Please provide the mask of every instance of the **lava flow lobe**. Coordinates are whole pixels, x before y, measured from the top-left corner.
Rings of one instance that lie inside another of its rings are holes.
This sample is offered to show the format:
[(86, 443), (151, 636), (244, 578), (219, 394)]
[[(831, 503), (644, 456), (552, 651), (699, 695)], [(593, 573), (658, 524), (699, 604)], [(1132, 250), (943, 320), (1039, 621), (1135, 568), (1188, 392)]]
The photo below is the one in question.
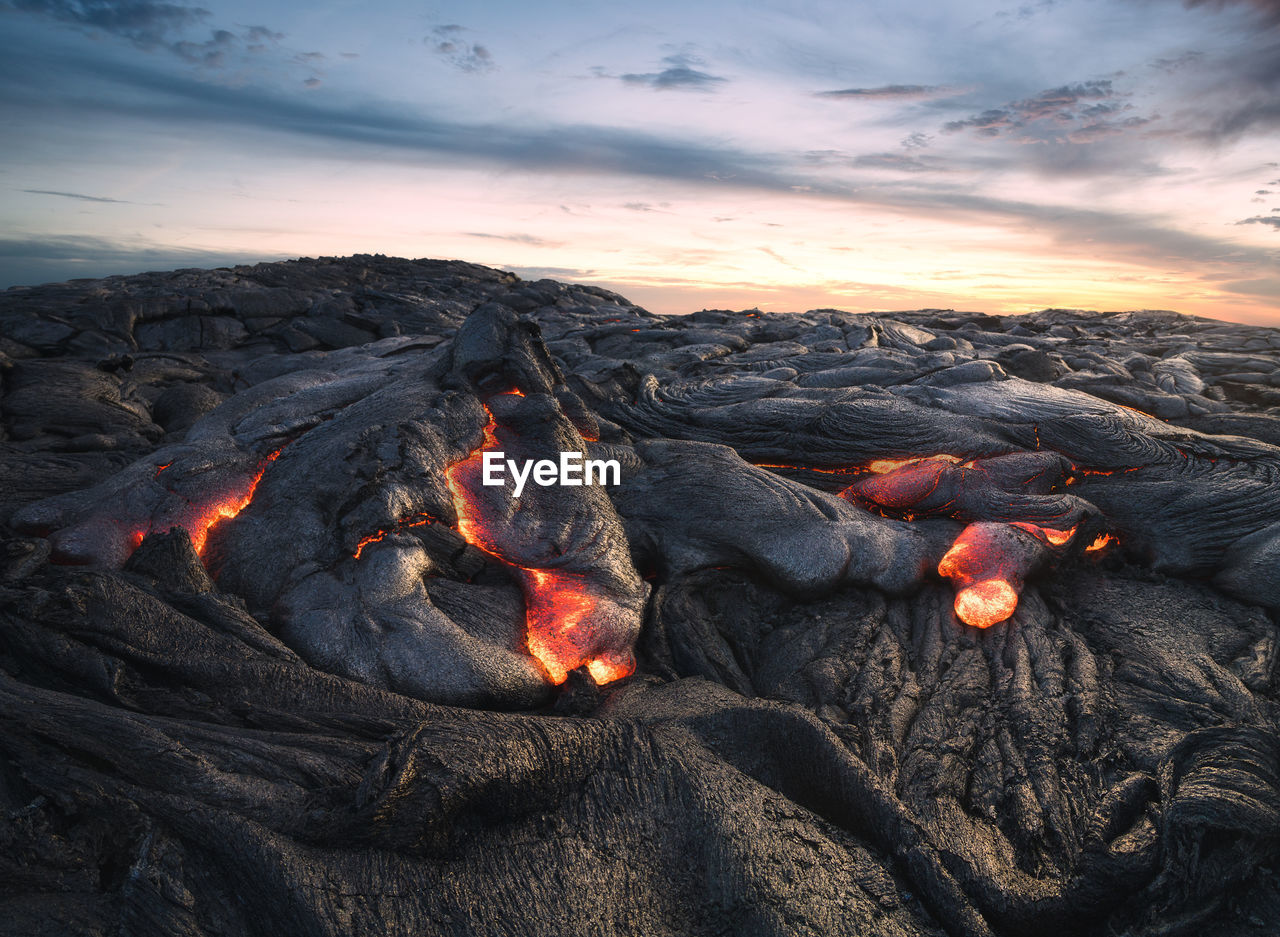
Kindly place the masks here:
[[(564, 489), (529, 487), (520, 498), (513, 498), (508, 486), (480, 486), (484, 453), (492, 451), (521, 452), (530, 442), (499, 425), (491, 407), (499, 405), (525, 411), (554, 407), (546, 396), (522, 403), (523, 393), (515, 390), (493, 397), (484, 407), (487, 419), (479, 447), (446, 470), (446, 480), (453, 500), (459, 534), (469, 543), (513, 569), (522, 586), (526, 607), (526, 646), (554, 684), (563, 684), (571, 670), (584, 666), (598, 685), (630, 675), (636, 667), (631, 645), (638, 632), (646, 588), (632, 569), (625, 538), (607, 497), (590, 488), (576, 488), (572, 497)], [(579, 548), (561, 553), (554, 543), (548, 545), (533, 527), (540, 522), (552, 528), (569, 527), (567, 539)]]

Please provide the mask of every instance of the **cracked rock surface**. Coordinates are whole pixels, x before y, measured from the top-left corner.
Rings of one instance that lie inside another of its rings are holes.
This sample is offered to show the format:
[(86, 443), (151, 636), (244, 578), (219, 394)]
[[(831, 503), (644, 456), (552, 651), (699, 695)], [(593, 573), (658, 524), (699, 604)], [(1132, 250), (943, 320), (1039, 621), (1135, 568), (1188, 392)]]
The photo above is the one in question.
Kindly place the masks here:
[[(358, 256), (55, 284), (1, 292), (0, 683), (0, 934), (366, 934), (1263, 935), (1280, 919), (1280, 741), (1275, 670), (1280, 597), (1280, 331), (1154, 312), (1102, 314), (1056, 309), (1016, 318), (937, 310), (885, 314), (724, 312), (658, 317), (603, 289), (536, 281), (465, 263)], [(618, 485), (484, 487), (480, 455), (501, 448), (511, 459), (553, 459), (564, 450), (619, 464)], [(997, 606), (978, 628), (966, 602)]]

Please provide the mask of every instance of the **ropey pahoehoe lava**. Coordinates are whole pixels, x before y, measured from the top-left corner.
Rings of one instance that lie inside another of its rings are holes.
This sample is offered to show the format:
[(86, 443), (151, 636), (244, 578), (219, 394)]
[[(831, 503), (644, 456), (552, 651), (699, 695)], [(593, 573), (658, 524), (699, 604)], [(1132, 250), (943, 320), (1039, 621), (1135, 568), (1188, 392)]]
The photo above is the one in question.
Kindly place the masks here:
[[(9, 851), (34, 857), (15, 914), (34, 928), (66, 893), (93, 928), (125, 920), (138, 933), (224, 933), (246, 922), (309, 920), (309, 932), (465, 933), (491, 926), (538, 933), (704, 933), (732, 920), (741, 933), (1199, 933), (1206, 920), (1236, 928), (1280, 910), (1280, 752), (1274, 679), (1280, 592), (1280, 332), (1158, 313), (1097, 314), (1058, 310), (1007, 319), (955, 312), (653, 315), (604, 290), (519, 278), (466, 264), (359, 257), (12, 290), (0, 297), (7, 474), (3, 658), (5, 795), (16, 823)], [(572, 453), (618, 465), (617, 484), (484, 484), (484, 455), (497, 452), (525, 467)], [(535, 871), (559, 882), (557, 895), (514, 899)]]

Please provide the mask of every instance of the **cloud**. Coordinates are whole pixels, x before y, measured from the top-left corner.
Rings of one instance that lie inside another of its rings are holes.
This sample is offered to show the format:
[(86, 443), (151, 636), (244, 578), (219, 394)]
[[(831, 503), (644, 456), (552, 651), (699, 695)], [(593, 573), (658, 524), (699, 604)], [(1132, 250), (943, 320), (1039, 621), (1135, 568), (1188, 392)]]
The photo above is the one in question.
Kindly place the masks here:
[(893, 170), (905, 172), (925, 172), (936, 168), (919, 158), (908, 155), (895, 153), (877, 153), (857, 156), (851, 161), (851, 165), (858, 168)]
[[(946, 123), (942, 129), (949, 133), (971, 130), (982, 136), (993, 137), (1018, 131), (1035, 122), (1048, 121), (1064, 126), (1088, 122), (1086, 126), (1096, 128), (1093, 134), (1084, 133), (1079, 143), (1097, 138), (1099, 129), (1116, 133), (1150, 122), (1151, 118), (1144, 118), (1136, 123), (1129, 122), (1111, 123), (1099, 119), (1127, 110), (1130, 106), (1117, 99), (1125, 97), (1114, 89), (1109, 79), (1088, 81), (1046, 90), (1034, 96), (984, 111), (971, 117)], [(1087, 127), (1077, 127), (1078, 131), (1084, 131)]]
[(620, 80), (629, 84), (645, 86), (655, 90), (673, 90), (714, 91), (718, 85), (724, 83), (728, 79), (697, 70), (691, 66), (705, 64), (698, 58), (688, 53), (676, 53), (664, 57), (661, 61), (669, 67), (659, 72), (642, 74), (632, 73), (620, 75)]
[(1245, 136), (1273, 133), (1280, 127), (1280, 16), (1272, 24), (1278, 28), (1253, 29), (1240, 35), (1231, 48), (1199, 58), (1196, 68), (1179, 77), (1179, 98), (1185, 105), (1172, 116), (1172, 130), (1187, 140), (1215, 147), (1236, 141)]
[(553, 241), (527, 234), (499, 234), (480, 232), (463, 232), (468, 237), (500, 240), (540, 247), (556, 247), (563, 246), (563, 242)]
[(1049, 238), (1063, 250), (1087, 246), (1090, 251), (1164, 269), (1170, 264), (1183, 264), (1190, 268), (1221, 264), (1239, 268), (1275, 269), (1276, 251), (1242, 245), (1235, 240), (1214, 238), (1177, 229), (1158, 216), (1041, 204), (964, 193), (950, 189), (920, 187), (916, 192), (903, 191), (881, 198), (879, 204), (924, 214), (937, 219), (996, 224), (1010, 230), (1022, 229)]
[(204, 42), (179, 41), (169, 44), (168, 49), (189, 63), (211, 68), (219, 68), (226, 64), (227, 55), (234, 50), (237, 44), (237, 37), (229, 31), (220, 29), (214, 31), (210, 39)]
[(1263, 22), (1269, 25), (1274, 25), (1280, 23), (1280, 0), (1184, 0), (1184, 5), (1190, 8), (1201, 7), (1208, 7), (1220, 10), (1230, 7), (1247, 7), (1259, 14)]
[(58, 191), (37, 189), (24, 189), (21, 191), (32, 194), (39, 194), (99, 203), (130, 204), (134, 203), (113, 198), (93, 196), (76, 193)]
[(84, 120), (87, 114), (100, 121), (111, 115), (139, 117), (170, 126), (210, 124), (354, 146), (397, 150), (415, 157), (465, 158), (537, 170), (582, 171), (717, 182), (723, 184), (768, 185), (769, 174), (781, 163), (778, 157), (609, 126), (569, 125), (522, 126), (511, 122), (469, 123), (441, 119), (400, 108), (372, 106), (363, 101), (346, 104), (283, 94), (250, 85), (230, 85), (197, 80), (191, 76), (158, 72), (142, 63), (87, 56), (51, 62), (37, 50), (16, 49), (0, 59), (0, 103), (40, 114), (41, 119)]
[(468, 30), (454, 23), (435, 27), (430, 35), (423, 40), (433, 51), (459, 70), (473, 73), (491, 71), (495, 66), (492, 55), (486, 47), (477, 43), (471, 43), (462, 38), (462, 34)]
[(597, 270), (555, 266), (527, 267), (514, 266), (505, 268), (526, 281), (534, 281), (546, 278), (565, 280), (593, 279), (597, 274)]
[[(1261, 70), (1242, 71), (1228, 77), (1214, 90), (1217, 106), (1203, 112), (1205, 126), (1195, 134), (1214, 144), (1236, 140), (1249, 133), (1268, 133), (1280, 128), (1280, 58), (1271, 63), (1270, 72)], [(1269, 51), (1280, 57), (1280, 44)]]
[(209, 16), (209, 11), (202, 8), (149, 0), (8, 0), (3, 6), (123, 37), (145, 47), (161, 46), (167, 37), (197, 24)]
[(271, 30), (267, 27), (259, 25), (245, 27), (244, 40), (251, 42), (277, 42), (285, 38), (285, 34)]
[(1218, 288), (1230, 293), (1276, 298), (1280, 298), (1280, 278), (1260, 278), (1254, 279), (1233, 281), (1218, 284)]
[(955, 89), (944, 86), (904, 85), (896, 84), (870, 88), (852, 88), (815, 92), (814, 96), (819, 97), (852, 100), (923, 100), (952, 95), (958, 93)]
[(1168, 73), (1173, 73), (1192, 65), (1200, 63), (1205, 56), (1201, 51), (1191, 50), (1175, 56), (1158, 58), (1149, 63), (1149, 67)]
[(789, 261), (772, 249), (767, 247), (759, 247), (757, 250), (767, 255), (781, 265), (794, 269), (799, 269), (795, 264)]
[(1254, 216), (1234, 223), (1237, 225), (1254, 224), (1259, 224), (1273, 227), (1280, 231), (1280, 218), (1265, 216)]
[(1104, 138), (1118, 135), (1151, 123), (1158, 118), (1152, 117), (1131, 117), (1121, 121), (1097, 121), (1069, 132), (1066, 137), (1070, 142), (1080, 144), (1091, 143)]
[(1019, 126), (1014, 115), (1010, 110), (1002, 109), (989, 109), (979, 114), (962, 120), (948, 122), (943, 127), (944, 132), (953, 133), (968, 129), (972, 129), (980, 135), (987, 136), (997, 136), (1003, 131)]
[[(907, 181), (858, 186), (834, 177), (831, 169), (797, 160), (793, 155), (697, 141), (687, 135), (669, 136), (611, 126), (573, 124), (465, 123), (387, 105), (278, 93), (252, 86), (230, 86), (157, 71), (142, 64), (86, 55), (54, 62), (40, 50), (17, 47), (0, 59), (0, 99), (11, 112), (23, 109), (51, 121), (113, 121), (120, 117), (140, 117), (168, 127), (218, 126), (231, 144), (262, 147), (261, 138), (269, 134), (288, 141), (288, 151), (338, 152), (349, 158), (401, 159), (419, 166), (432, 163), (499, 166), (570, 175), (582, 173), (696, 182), (709, 189), (804, 193), (813, 198), (883, 209), (911, 217), (1027, 232), (1030, 237), (1049, 238), (1065, 250), (1099, 251), (1162, 269), (1175, 262), (1196, 270), (1224, 264), (1246, 278), (1251, 267), (1274, 267), (1275, 251), (1220, 238), (1180, 231), (1163, 216), (1042, 204), (978, 195), (932, 182), (929, 174), (910, 173)], [(479, 237), (517, 237), (476, 232)], [(1032, 146), (1021, 150), (1067, 150)]]
[(181, 37), (184, 32), (208, 20), (211, 12), (200, 7), (149, 0), (0, 0), (0, 9), (7, 9), (47, 18), (93, 32), (102, 32), (122, 38), (147, 51), (163, 49), (191, 64), (209, 68), (221, 68), (242, 41), (248, 43), (248, 51), (263, 51), (267, 42), (278, 42), (285, 35), (260, 25), (243, 27), (240, 35), (223, 28), (213, 29), (205, 41)]

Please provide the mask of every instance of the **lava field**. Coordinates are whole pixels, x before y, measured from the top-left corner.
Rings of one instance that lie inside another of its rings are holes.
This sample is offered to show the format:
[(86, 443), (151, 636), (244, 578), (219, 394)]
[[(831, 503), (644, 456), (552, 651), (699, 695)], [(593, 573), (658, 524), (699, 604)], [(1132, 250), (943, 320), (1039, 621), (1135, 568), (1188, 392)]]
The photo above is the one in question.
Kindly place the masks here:
[[(1008, 317), (961, 311), (651, 314), (606, 289), (521, 278), (473, 264), (359, 256), (77, 281), (1, 292), (0, 685), (0, 934), (95, 935), (952, 935), (1265, 935), (1280, 923), (1280, 702), (1276, 673), (1280, 580), (1280, 331), (1161, 312), (1097, 313), (1058, 309)], [(532, 469), (570, 452), (601, 468), (593, 484), (548, 484)], [(488, 453), (512, 460), (503, 484), (487, 484)]]

